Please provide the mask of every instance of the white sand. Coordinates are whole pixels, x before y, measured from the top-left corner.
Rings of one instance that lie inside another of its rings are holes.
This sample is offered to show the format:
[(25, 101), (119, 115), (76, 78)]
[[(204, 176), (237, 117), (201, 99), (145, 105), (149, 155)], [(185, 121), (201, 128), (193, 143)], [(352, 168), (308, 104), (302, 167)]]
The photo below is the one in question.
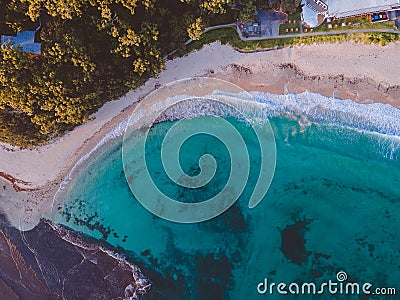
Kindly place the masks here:
[[(264, 84), (271, 84), (279, 78), (281, 70), (277, 67), (281, 64), (292, 63), (309, 76), (315, 75), (319, 76), (342, 75), (347, 78), (369, 78), (385, 86), (400, 85), (400, 68), (396, 64), (400, 51), (400, 43), (394, 43), (387, 46), (355, 44), (351, 42), (336, 44), (302, 45), (291, 48), (255, 53), (241, 53), (236, 51), (231, 47), (214, 43), (185, 57), (166, 62), (166, 68), (157, 79), (151, 79), (142, 87), (137, 90), (129, 92), (125, 97), (105, 104), (95, 115), (95, 120), (78, 127), (64, 136), (52, 142), (48, 145), (32, 149), (9, 151), (10, 147), (4, 146), (0, 151), (0, 171), (17, 178), (32, 183), (28, 188), (40, 187), (40, 192), (14, 192), (8, 182), (0, 179), (0, 208), (4, 210), (12, 223), (16, 226), (21, 223), (24, 229), (32, 228), (50, 205), (54, 193), (60, 181), (82, 155), (90, 150), (100, 138), (110, 131), (117, 121), (122, 118), (121, 111), (139, 100), (155, 88), (156, 83), (162, 85), (176, 80), (196, 76), (202, 76), (210, 73), (227, 74), (232, 76), (232, 71), (229, 65), (234, 64), (249, 67), (253, 72), (258, 74), (258, 79)], [(248, 86), (243, 82), (243, 88)], [(129, 115), (127, 110), (123, 115)], [(7, 190), (2, 190), (4, 184)]]

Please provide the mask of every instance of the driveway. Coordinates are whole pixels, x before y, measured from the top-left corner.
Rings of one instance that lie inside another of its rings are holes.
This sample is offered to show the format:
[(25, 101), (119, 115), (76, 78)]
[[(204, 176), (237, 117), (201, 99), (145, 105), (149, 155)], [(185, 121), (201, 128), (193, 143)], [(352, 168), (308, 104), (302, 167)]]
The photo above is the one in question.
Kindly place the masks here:
[(279, 25), (287, 20), (287, 15), (286, 15), (282, 13), (267, 11), (262, 10), (258, 10), (258, 14), (257, 16), (260, 22), (261, 28), (261, 37), (271, 37), (278, 36), (279, 34)]

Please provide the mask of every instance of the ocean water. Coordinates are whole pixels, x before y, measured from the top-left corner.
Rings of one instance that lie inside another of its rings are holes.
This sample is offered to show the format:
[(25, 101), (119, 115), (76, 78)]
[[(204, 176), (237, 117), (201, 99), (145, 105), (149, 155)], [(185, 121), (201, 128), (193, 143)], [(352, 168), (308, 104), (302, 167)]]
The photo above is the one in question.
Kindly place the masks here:
[[(273, 294), (259, 294), (256, 286), (265, 280), (276, 283), (321, 283), (336, 280), (337, 272), (345, 272), (348, 276), (347, 282), (371, 283), (374, 287), (395, 287), (400, 292), (400, 146), (400, 113), (398, 109), (382, 104), (365, 105), (328, 98), (308, 93), (287, 96), (253, 93), (254, 97), (265, 110), (265, 118), (269, 119), (275, 136), (277, 152), (276, 172), (268, 192), (260, 204), (253, 209), (248, 209), (248, 200), (256, 183), (261, 153), (254, 131), (242, 120), (231, 117), (226, 118), (240, 133), (246, 143), (251, 164), (249, 180), (241, 196), (231, 208), (216, 218), (196, 224), (181, 224), (160, 219), (142, 207), (130, 191), (123, 169), (122, 156), (122, 138), (115, 138), (96, 150), (73, 175), (57, 200), (52, 219), (74, 230), (105, 241), (116, 247), (146, 271), (153, 284), (151, 291), (144, 299), (296, 299), (321, 299), (318, 295), (278, 295), (276, 289)], [(177, 121), (167, 121), (155, 125), (150, 132), (147, 148), (148, 167), (160, 190), (171, 197), (190, 202), (199, 202), (207, 199), (219, 191), (228, 180), (230, 164), (229, 153), (220, 140), (204, 134), (196, 135), (183, 144), (180, 159), (182, 169), (192, 177), (199, 173), (198, 158), (205, 153), (213, 155), (218, 165), (214, 178), (202, 188), (190, 189), (177, 186), (168, 177), (162, 167), (160, 156), (160, 145), (166, 133)], [(360, 299), (358, 295), (330, 295), (326, 290), (323, 299)], [(266, 126), (261, 121), (257, 126)]]

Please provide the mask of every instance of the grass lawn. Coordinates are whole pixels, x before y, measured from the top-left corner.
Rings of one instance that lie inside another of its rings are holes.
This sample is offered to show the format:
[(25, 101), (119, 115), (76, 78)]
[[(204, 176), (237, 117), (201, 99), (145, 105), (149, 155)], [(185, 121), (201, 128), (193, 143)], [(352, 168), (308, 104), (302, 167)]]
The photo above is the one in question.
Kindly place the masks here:
[(204, 34), (199, 41), (195, 41), (186, 46), (185, 50), (178, 54), (183, 55), (187, 54), (194, 50), (201, 49), (204, 44), (208, 44), (219, 40), (223, 44), (228, 44), (241, 51), (253, 51), (269, 49), (292, 46), (297, 44), (328, 43), (341, 42), (351, 40), (349, 41), (359, 42), (367, 44), (373, 43), (377, 44), (386, 45), (387, 43), (400, 40), (400, 34), (378, 33), (360, 33), (347, 35), (347, 34), (328, 35), (320, 36), (312, 36), (296, 38), (273, 39), (258, 41), (241, 41), (235, 29), (231, 28), (224, 28), (222, 29), (213, 30)]
[[(349, 29), (396, 29), (394, 25), (394, 21), (390, 21), (380, 22), (371, 23), (368, 17), (353, 17), (337, 20), (335, 20), (331, 23), (327, 23), (326, 20), (318, 27), (314, 28), (314, 32), (318, 32), (331, 31)], [(342, 26), (343, 21), (347, 23), (347, 26)], [(328, 28), (328, 24), (332, 24), (333, 28)], [(335, 29), (335, 25), (337, 26)]]
[(203, 34), (200, 40), (191, 42), (190, 44), (186, 46), (185, 50), (181, 53), (179, 54), (187, 54), (195, 50), (201, 49), (203, 45), (211, 43), (219, 40), (222, 44), (226, 44), (230, 43), (235, 40), (242, 42), (239, 38), (237, 33), (235, 29), (231, 28), (222, 28), (224, 29), (220, 29), (212, 30)]
[[(300, 33), (300, 25), (297, 21), (295, 24), (291, 23), (281, 24), (279, 28), (279, 35), (292, 34)], [(286, 33), (286, 29), (288, 30)], [(297, 32), (296, 30), (297, 28)]]
[[(294, 14), (292, 14), (288, 15), (288, 20), (285, 24), (281, 24), (279, 28), (279, 35), (291, 34), (300, 33), (301, 15), (301, 10), (299, 10)], [(288, 29), (288, 32), (286, 32), (286, 29)], [(293, 30), (293, 31), (290, 30), (294, 29)], [(297, 28), (297, 32), (296, 30)]]
[(224, 14), (218, 14), (212, 15), (208, 18), (207, 22), (207, 26), (212, 26), (226, 24), (234, 23), (238, 17), (239, 13), (239, 11), (235, 9), (228, 8), (226, 13)]

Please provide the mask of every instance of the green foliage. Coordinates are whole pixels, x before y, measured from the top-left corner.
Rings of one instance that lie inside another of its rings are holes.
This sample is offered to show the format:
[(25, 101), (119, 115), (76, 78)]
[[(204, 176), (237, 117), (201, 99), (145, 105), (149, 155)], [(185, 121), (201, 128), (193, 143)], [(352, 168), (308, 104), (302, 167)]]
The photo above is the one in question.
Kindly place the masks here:
[(23, 147), (28, 147), (37, 144), (44, 143), (47, 137), (39, 133), (39, 129), (36, 125), (31, 122), (30, 118), (25, 115), (25, 114), (0, 110), (0, 135), (2, 138), (2, 142)]
[(357, 37), (358, 39), (364, 43), (370, 43), (379, 44), (383, 46), (384, 46), (388, 43), (398, 41), (400, 40), (400, 35), (398, 34), (384, 33), (369, 33), (365, 34), (361, 37)]
[(215, 14), (207, 15), (205, 18), (207, 26), (213, 26), (217, 25), (228, 24), (236, 22), (237, 19), (239, 15), (239, 10), (228, 8), (225, 14)]
[[(334, 19), (330, 24), (326, 20), (318, 27), (314, 28), (314, 32), (336, 31), (341, 30), (358, 29), (356, 30), (365, 29), (390, 29), (392, 30), (396, 28), (394, 22), (395, 21), (375, 22), (371, 22), (369, 17), (358, 16), (354, 17), (350, 17), (343, 19)], [(347, 26), (342, 26), (343, 21), (347, 23)], [(328, 24), (332, 25), (332, 28), (328, 28)], [(355, 26), (353, 25), (358, 24)]]
[[(91, 117), (105, 102), (119, 97), (128, 91), (145, 83), (147, 79), (154, 76), (164, 68), (163, 56), (178, 48), (180, 55), (199, 48), (204, 44), (218, 40), (245, 51), (252, 51), (293, 45), (299, 43), (332, 42), (342, 41), (351, 39), (357, 42), (385, 44), (398, 39), (398, 35), (390, 34), (372, 33), (346, 36), (346, 35), (316, 36), (293, 39), (281, 39), (246, 42), (240, 40), (235, 30), (228, 28), (203, 33), (206, 25), (211, 25), (234, 22), (239, 12), (232, 9), (233, 1), (225, 0), (88, 0), (1, 0), (2, 8), (0, 12), (0, 33), (12, 34), (22, 30), (32, 30), (39, 25), (40, 15), (44, 16), (41, 23), (40, 35), (42, 39), (42, 55), (38, 56), (29, 55), (10, 43), (3, 45), (0, 50), (0, 141), (22, 146), (28, 146), (45, 142), (88, 121)], [(266, 1), (258, 0), (241, 1), (250, 10), (255, 6), (277, 6), (288, 12), (298, 13), (299, 0)], [(186, 47), (184, 43), (190, 37), (196, 40)]]
[(301, 2), (301, 0), (284, 0), (280, 1), (280, 7), (285, 13), (290, 14), (288, 15), (294, 14), (299, 10)]
[(252, 20), (255, 20), (257, 13), (256, 6), (255, 6), (253, 1), (249, 1), (245, 6), (240, 12), (239, 14), (239, 18), (242, 22), (246, 23)]
[(184, 43), (189, 37), (200, 38), (205, 26), (203, 19), (224, 12), (230, 0), (212, 0), (208, 1), (192, 0), (60, 0), (5, 0), (4, 10), (0, 14), (0, 29), (5, 27), (13, 33), (17, 30), (36, 28), (42, 15), (42, 27), (40, 33), (42, 40), (42, 54), (37, 57), (23, 52), (17, 47), (11, 44), (2, 45), (0, 58), (0, 141), (22, 146), (33, 145), (60, 135), (89, 120), (92, 114), (107, 101), (114, 99), (139, 86), (162, 70), (164, 66), (163, 56), (173, 50), (185, 47)]
[[(257, 0), (256, 3), (257, 7), (267, 9), (280, 10), (290, 15), (295, 13), (300, 9), (301, 0)], [(251, 0), (244, 0), (246, 1), (241, 0), (242, 4), (244, 2), (253, 1)]]
[(204, 10), (209, 13), (219, 14), (224, 13), (226, 12), (225, 7), (225, 5), (231, 3), (231, 0), (203, 0), (205, 1), (200, 1), (200, 7)]
[(400, 34), (382, 33), (362, 33), (346, 35), (346, 34), (325, 35), (317, 36), (308, 36), (297, 38), (288, 38), (272, 39), (256, 41), (242, 41), (234, 28), (224, 28), (210, 31), (204, 34), (199, 41), (193, 42), (186, 47), (185, 51), (180, 54), (186, 54), (194, 50), (199, 49), (205, 44), (211, 43), (219, 40), (223, 44), (229, 44), (237, 49), (241, 51), (261, 51), (269, 49), (292, 46), (300, 44), (327, 43), (350, 41), (358, 42), (367, 44), (374, 43), (385, 45), (390, 42), (399, 41), (400, 39)]
[(39, 22), (32, 22), (26, 14), (27, 7), (26, 3), (23, 3), (19, 0), (0, 0), (0, 33), (3, 34), (10, 34), (8, 35), (14, 34), (18, 31), (21, 31), (25, 29), (29, 29), (31, 30), (35, 28), (39, 25)]
[(217, 29), (206, 32), (202, 36), (198, 41), (194, 41), (186, 46), (179, 54), (184, 55), (189, 53), (195, 50), (202, 49), (203, 45), (215, 42), (215, 41), (219, 41), (223, 44), (229, 44), (239, 42), (241, 42), (237, 34), (236, 30), (229, 28), (225, 28), (223, 29)]
[(201, 17), (198, 17), (194, 22), (190, 24), (187, 30), (188, 31), (188, 35), (191, 39), (195, 40), (199, 40), (205, 28), (205, 26)]

